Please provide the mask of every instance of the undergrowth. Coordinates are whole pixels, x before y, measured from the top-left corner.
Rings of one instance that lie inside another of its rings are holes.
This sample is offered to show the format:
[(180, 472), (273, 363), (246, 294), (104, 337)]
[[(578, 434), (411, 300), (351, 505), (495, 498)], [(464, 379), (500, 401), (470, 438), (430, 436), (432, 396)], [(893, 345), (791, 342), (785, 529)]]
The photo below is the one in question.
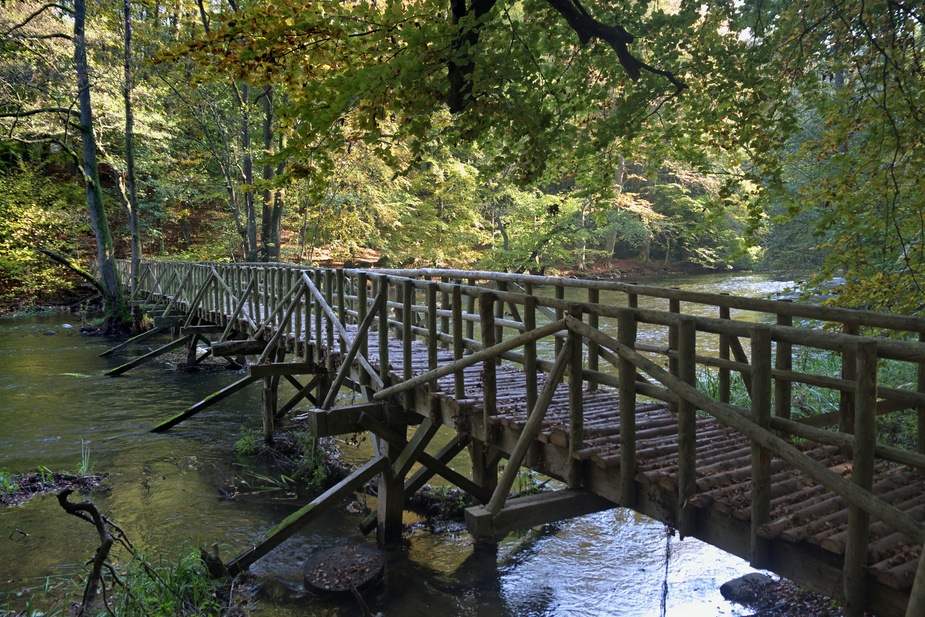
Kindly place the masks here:
[[(211, 578), (196, 549), (189, 547), (175, 557), (162, 554), (148, 558), (136, 553), (127, 563), (114, 563), (104, 582), (105, 592), (87, 614), (97, 616), (107, 615), (121, 617), (209, 617), (246, 615), (250, 602), (246, 585), (239, 584), (236, 594), (228, 581), (217, 581)], [(83, 582), (79, 576), (63, 574), (25, 581), (27, 585), (17, 591), (6, 594), (8, 598), (0, 597), (0, 617), (68, 617), (73, 616), (82, 596)], [(65, 569), (73, 571), (84, 567), (76, 564)]]
[[(838, 412), (841, 402), (841, 393), (834, 389), (793, 382), (791, 386), (791, 413), (793, 419), (798, 420), (814, 416)], [(915, 449), (917, 437), (917, 412), (914, 408), (878, 416), (877, 421), (878, 442), (907, 449)], [(840, 378), (842, 373), (841, 355), (834, 353), (802, 350), (798, 349), (794, 352), (792, 365), (795, 372), (826, 377)], [(917, 368), (913, 363), (884, 359), (878, 361), (878, 385), (882, 387), (898, 388), (913, 391), (917, 390)], [(751, 405), (751, 398), (740, 374), (731, 372), (729, 403), (748, 410)], [(714, 370), (700, 369), (697, 376), (697, 389), (718, 401), (720, 396), (720, 382), (718, 372)]]

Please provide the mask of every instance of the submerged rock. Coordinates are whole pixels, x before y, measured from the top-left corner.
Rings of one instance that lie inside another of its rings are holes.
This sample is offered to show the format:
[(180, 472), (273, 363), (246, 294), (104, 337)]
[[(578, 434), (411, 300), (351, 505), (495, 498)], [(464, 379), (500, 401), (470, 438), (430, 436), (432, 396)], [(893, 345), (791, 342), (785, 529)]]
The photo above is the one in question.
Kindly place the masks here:
[(760, 601), (765, 595), (769, 588), (773, 586), (775, 581), (769, 576), (758, 573), (750, 573), (727, 582), (723, 584), (720, 588), (721, 593), (726, 600), (745, 605), (753, 605)]

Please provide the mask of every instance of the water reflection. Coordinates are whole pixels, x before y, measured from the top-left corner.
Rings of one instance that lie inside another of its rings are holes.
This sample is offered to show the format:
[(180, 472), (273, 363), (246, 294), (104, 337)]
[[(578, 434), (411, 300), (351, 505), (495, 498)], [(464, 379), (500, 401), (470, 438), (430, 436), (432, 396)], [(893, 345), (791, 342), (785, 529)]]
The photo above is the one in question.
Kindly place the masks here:
[[(53, 469), (76, 469), (81, 459), (81, 442), (88, 445), (95, 470), (111, 472), (106, 489), (89, 497), (126, 531), (139, 550), (175, 553), (187, 545), (219, 546), (226, 558), (251, 545), (265, 531), (296, 509), (300, 504), (272, 498), (223, 500), (218, 490), (250, 464), (232, 454), (241, 427), (260, 428), (259, 388), (242, 391), (162, 436), (146, 432), (153, 425), (241, 377), (236, 373), (188, 374), (166, 371), (160, 366), (143, 366), (117, 379), (101, 376), (127, 357), (98, 358), (114, 342), (80, 337), (66, 315), (0, 320), (0, 466), (19, 473), (43, 465)], [(401, 548), (390, 551), (386, 583), (370, 593), (369, 604), (387, 615), (592, 615), (659, 616), (664, 582), (668, 580), (667, 615), (746, 615), (723, 600), (717, 589), (722, 582), (750, 570), (745, 563), (694, 540), (667, 539), (664, 527), (625, 510), (615, 510), (509, 536), (496, 545), (476, 543), (462, 529), (439, 535), (412, 528)], [(66, 516), (51, 495), (19, 507), (0, 510), (0, 593), (35, 585), (42, 577), (71, 570), (61, 564), (78, 564), (92, 555), (98, 541), (92, 528)], [(316, 525), (295, 537), (252, 568), (267, 584), (258, 615), (328, 616), (357, 614), (356, 605), (307, 596), (301, 587), (301, 564), (307, 554), (355, 539), (361, 516), (336, 507)], [(757, 276), (720, 278), (722, 291), (760, 297), (783, 290), (789, 284)], [(670, 286), (704, 285), (704, 278), (670, 280)], [(347, 457), (362, 461), (369, 451), (350, 447)], [(625, 305), (625, 298), (602, 296), (601, 301)]]

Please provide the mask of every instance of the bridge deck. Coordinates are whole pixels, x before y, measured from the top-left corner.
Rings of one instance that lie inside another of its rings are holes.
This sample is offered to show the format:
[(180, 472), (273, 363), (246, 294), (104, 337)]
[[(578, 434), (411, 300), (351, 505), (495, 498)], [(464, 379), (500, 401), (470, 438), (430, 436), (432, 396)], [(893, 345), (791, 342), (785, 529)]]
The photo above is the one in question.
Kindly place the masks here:
[[(771, 519), (758, 533), (774, 543), (787, 543), (816, 562), (839, 563), (845, 552), (849, 509), (846, 501), (779, 458), (772, 458)], [(714, 528), (718, 517), (728, 519), (722, 526), (737, 526), (747, 536), (751, 515), (751, 444), (747, 437), (707, 416), (697, 419), (697, 493), (688, 505), (709, 515)], [(636, 479), (640, 494), (666, 499), (678, 493), (678, 418), (664, 402), (637, 403), (636, 408)], [(608, 474), (586, 474), (587, 489), (619, 503), (620, 403), (617, 391), (601, 388), (584, 391), (584, 447), (577, 453), (581, 460)], [(872, 520), (868, 560), (870, 574), (886, 588), (907, 591), (911, 588), (922, 547), (880, 521)], [(516, 441), (527, 420), (526, 375), (520, 367), (500, 366), (497, 370), (497, 414), (488, 418), (490, 426), (498, 432), (492, 442), (499, 446)], [(882, 462), (875, 466), (873, 493), (918, 520), (925, 520), (925, 483), (915, 471), (905, 466)], [(569, 437), (569, 412), (568, 385), (559, 384), (535, 441), (561, 451), (559, 456), (567, 456)], [(438, 396), (449, 409), (482, 408), (481, 364), (465, 369), (465, 393), (457, 398), (453, 375), (438, 379)], [(852, 461), (836, 447), (799, 439), (793, 444), (804, 453), (844, 477), (851, 478)], [(402, 381), (402, 342), (390, 338), (390, 372), (393, 382)], [(413, 342), (412, 375), (422, 375), (429, 369), (426, 344)], [(536, 470), (563, 478), (563, 470), (540, 457), (526, 462)], [(664, 504), (641, 509), (671, 525), (675, 518)], [(378, 370), (377, 333), (369, 333), (369, 362)], [(450, 354), (442, 350), (438, 354), (438, 367), (453, 361)], [(542, 387), (547, 374), (537, 372), (538, 387)], [(747, 545), (731, 551), (747, 557)], [(787, 565), (771, 564), (778, 571), (787, 571)]]
[[(275, 362), (218, 394), (224, 396), (264, 376), (264, 427), (271, 439), (278, 377), (314, 372), (319, 407), (332, 380), (352, 340), (365, 340), (366, 347), (343, 373), (354, 389), (367, 377), (364, 362), (380, 375), (377, 328), (389, 323), (387, 391), (364, 390), (365, 396), (450, 427), (473, 443), (474, 480), (456, 476), (453, 481), (484, 497), (498, 483), (488, 507), (491, 533), (510, 529), (516, 508), (498, 510), (510, 484), (508, 471), (521, 464), (598, 496), (566, 492), (575, 508), (555, 500), (556, 512), (624, 505), (814, 589), (845, 601), (847, 614), (860, 616), (865, 608), (883, 617), (925, 615), (925, 568), (918, 568), (925, 531), (925, 484), (915, 470), (925, 464), (925, 319), (639, 286), (623, 283), (456, 271), (335, 271), (279, 265), (149, 263), (149, 298), (185, 310), (187, 327), (196, 318), (219, 326), (190, 329), (184, 340), (191, 346), (206, 332), (222, 330), (218, 343), (245, 336), (256, 350), (269, 340), (258, 363)], [(426, 420), (404, 446), (406, 413), (390, 428), (366, 413), (389, 417), (385, 406), (373, 402), (342, 414), (331, 430), (369, 428), (391, 444), (335, 491), (341, 496), (380, 472), (379, 540), (400, 534), (402, 478), (415, 460), (452, 479), (454, 472), (422, 449), (434, 432)], [(877, 447), (875, 416), (909, 410), (920, 426), (919, 452)], [(824, 388), (841, 401), (836, 412), (813, 415), (807, 423), (790, 422), (796, 388)], [(537, 392), (551, 373), (569, 376), (555, 388), (538, 430), (527, 411), (527, 366), (536, 367)], [(270, 531), (258, 549), (239, 556), (233, 564), (244, 568), (297, 530), (317, 509), (314, 504)], [(793, 369), (796, 348), (814, 355), (834, 355), (841, 363), (841, 377)], [(917, 382), (891, 387), (878, 386), (880, 360), (910, 364), (918, 373)], [(449, 365), (460, 352), (471, 359), (438, 378), (434, 392), (406, 381)], [(741, 376), (752, 409), (728, 405), (731, 378)], [(718, 377), (718, 392), (707, 394), (697, 387), (695, 375), (701, 368)], [(539, 359), (533, 340), (550, 350), (554, 336), (572, 352)], [(681, 302), (709, 306), (719, 317), (684, 315)], [(210, 397), (157, 428), (173, 426), (221, 397)], [(639, 296), (668, 300), (668, 310), (638, 308)], [(667, 344), (654, 345), (636, 327), (668, 334)], [(633, 434), (634, 458), (621, 453), (621, 431)], [(732, 309), (764, 314), (760, 324), (732, 317)], [(600, 299), (603, 291), (625, 293), (625, 307)], [(499, 481), (490, 467), (499, 455), (510, 459)], [(856, 428), (858, 437), (813, 428), (834, 425)], [(581, 444), (570, 443), (572, 420), (582, 423)], [(719, 341), (718, 351), (703, 353), (700, 337)], [(620, 392), (633, 404), (636, 413), (621, 415)], [(587, 299), (565, 299), (567, 287), (580, 288)], [(895, 338), (858, 336), (870, 332), (894, 331)], [(533, 285), (545, 285), (552, 295), (534, 295)], [(279, 357), (278, 343), (290, 356), (290, 364)], [(621, 477), (622, 467), (632, 464), (631, 478)], [(820, 320), (835, 327), (825, 330), (812, 326)], [(360, 333), (357, 321), (376, 326)], [(606, 361), (619, 371), (601, 371)], [(308, 387), (285, 406), (289, 410)], [(473, 340), (477, 322), (481, 340)], [(489, 397), (482, 388), (494, 383)]]

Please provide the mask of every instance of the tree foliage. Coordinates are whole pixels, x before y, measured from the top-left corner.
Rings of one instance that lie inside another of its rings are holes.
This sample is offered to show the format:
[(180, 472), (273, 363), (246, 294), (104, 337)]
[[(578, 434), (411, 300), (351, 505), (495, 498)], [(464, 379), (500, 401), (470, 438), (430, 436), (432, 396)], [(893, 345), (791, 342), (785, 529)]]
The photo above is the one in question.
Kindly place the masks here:
[[(925, 207), (921, 181), (925, 112), (923, 8), (911, 1), (747, 0), (605, 2), (601, 0), (297, 0), (208, 3), (183, 1), (169, 5), (132, 2), (134, 89), (140, 235), (145, 253), (179, 252), (189, 258), (261, 259), (502, 268), (516, 271), (590, 267), (612, 258), (691, 263), (710, 268), (751, 267), (758, 263), (817, 269), (810, 286), (844, 278), (837, 302), (919, 314), (923, 309)], [(4, 141), (55, 141), (69, 148), (76, 130), (70, 41), (53, 35), (67, 25), (66, 14), (33, 2), (17, 2), (9, 24), (30, 18), (29, 26), (0, 36), (0, 103), (4, 111), (45, 110), (4, 122)], [(91, 2), (88, 64), (98, 119), (93, 129), (104, 164), (103, 185), (125, 168), (121, 30), (122, 3)]]

